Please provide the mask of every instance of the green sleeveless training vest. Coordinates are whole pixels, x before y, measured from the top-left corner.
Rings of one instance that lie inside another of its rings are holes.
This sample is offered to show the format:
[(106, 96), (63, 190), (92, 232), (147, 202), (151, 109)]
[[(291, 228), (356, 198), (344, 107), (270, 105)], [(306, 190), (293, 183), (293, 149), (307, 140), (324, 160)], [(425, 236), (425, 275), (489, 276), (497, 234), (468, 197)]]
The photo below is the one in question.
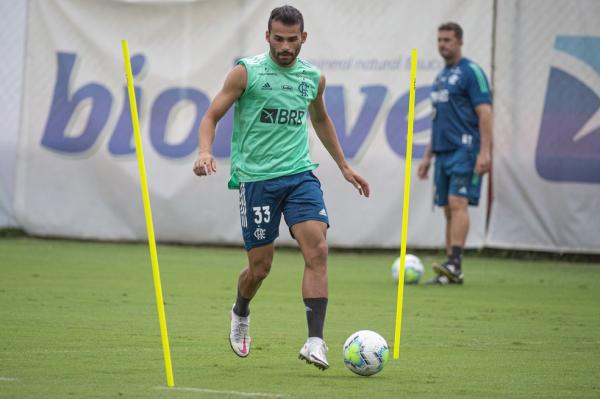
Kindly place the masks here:
[(310, 161), (308, 133), (308, 105), (316, 98), (321, 71), (298, 57), (294, 66), (287, 68), (279, 66), (270, 57), (268, 52), (254, 57), (241, 59), (238, 63), (245, 66), (247, 73), (247, 83), (245, 91), (235, 104), (234, 121), (231, 148), (231, 173), (228, 188), (238, 188), (241, 182), (261, 181), (314, 169), (319, 165)]

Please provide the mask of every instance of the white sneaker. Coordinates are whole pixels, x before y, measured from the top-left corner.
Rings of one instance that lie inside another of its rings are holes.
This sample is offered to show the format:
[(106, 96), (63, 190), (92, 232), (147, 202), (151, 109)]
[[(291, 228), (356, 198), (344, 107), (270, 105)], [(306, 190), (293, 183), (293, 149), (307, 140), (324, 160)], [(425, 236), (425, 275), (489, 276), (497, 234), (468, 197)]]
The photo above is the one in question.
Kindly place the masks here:
[(322, 370), (329, 368), (329, 365), (326, 356), (328, 349), (323, 339), (316, 337), (309, 337), (301, 349), (299, 355), (299, 359), (305, 360), (309, 364), (313, 364), (318, 368)]
[(229, 339), (232, 350), (240, 357), (247, 357), (249, 353), (250, 349), (251, 338), (248, 334), (249, 332), (250, 316), (244, 317), (239, 316), (233, 312), (233, 307), (231, 313), (231, 322)]

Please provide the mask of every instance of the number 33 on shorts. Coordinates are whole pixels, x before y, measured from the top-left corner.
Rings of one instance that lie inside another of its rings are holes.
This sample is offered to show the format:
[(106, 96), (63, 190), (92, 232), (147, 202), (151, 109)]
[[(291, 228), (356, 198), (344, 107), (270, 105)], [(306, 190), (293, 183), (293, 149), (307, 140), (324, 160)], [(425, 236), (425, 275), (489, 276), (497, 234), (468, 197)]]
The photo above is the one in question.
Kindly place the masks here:
[(253, 207), (252, 209), (255, 215), (254, 223), (258, 225), (262, 224), (263, 222), (265, 223), (269, 223), (270, 221), (270, 206), (260, 206), (256, 207)]

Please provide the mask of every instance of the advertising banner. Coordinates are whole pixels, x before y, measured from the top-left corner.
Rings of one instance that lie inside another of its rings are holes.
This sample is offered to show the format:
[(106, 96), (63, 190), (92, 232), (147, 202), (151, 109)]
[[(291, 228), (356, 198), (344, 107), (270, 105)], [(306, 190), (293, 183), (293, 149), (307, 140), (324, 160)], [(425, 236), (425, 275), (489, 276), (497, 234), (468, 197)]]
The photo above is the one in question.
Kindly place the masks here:
[[(157, 239), (164, 241), (227, 244), (242, 243), (237, 191), (227, 190), (233, 109), (220, 121), (213, 149), (219, 167), (216, 175), (200, 179), (191, 172), (197, 149), (197, 131), (201, 118), (237, 59), (268, 51), (265, 32), (270, 11), (280, 3), (272, 1), (125, 2), (31, 1), (29, 7), (24, 99), (15, 205), (20, 224), (31, 234), (85, 238), (143, 240), (146, 234), (125, 82), (120, 40), (129, 41)], [(309, 132), (312, 158), (321, 164), (315, 173), (321, 180), (331, 224), (328, 237), (331, 246), (343, 247), (398, 247), (400, 239), (411, 48), (418, 48), (415, 136), (408, 244), (413, 247), (440, 247), (444, 245), (444, 217), (441, 209), (432, 210), (432, 180), (420, 181), (416, 178), (417, 165), (429, 140), (431, 123), (429, 95), (434, 78), (444, 65), (436, 46), (438, 24), (451, 20), (461, 23), (465, 31), (464, 54), (479, 64), (489, 77), (491, 65), (492, 25), (492, 1), (337, 1), (317, 2), (305, 0), (293, 4), (303, 12), (308, 38), (299, 56), (321, 69), (327, 80), (325, 102), (347, 159), (371, 184), (372, 198), (362, 198), (344, 179), (311, 128)], [(486, 182), (480, 207), (471, 209), (471, 229), (467, 246), (483, 246), (487, 198)], [(294, 243), (282, 224), (279, 242)]]
[(19, 134), (19, 123), (24, 65), (25, 30), (27, 1), (20, 1), (16, 2), (0, 1), (0, 51), (2, 55), (2, 62), (0, 62), (0, 228), (17, 227), (13, 204), (16, 168), (17, 162), (17, 146)]
[(530, 1), (499, 1), (498, 12), (495, 79), (497, 90), (495, 107), (494, 198), (486, 246), (506, 248), (545, 250), (555, 252), (600, 252), (600, 25), (596, 22), (600, 11), (600, 2), (586, 0), (571, 2), (534, 0)]

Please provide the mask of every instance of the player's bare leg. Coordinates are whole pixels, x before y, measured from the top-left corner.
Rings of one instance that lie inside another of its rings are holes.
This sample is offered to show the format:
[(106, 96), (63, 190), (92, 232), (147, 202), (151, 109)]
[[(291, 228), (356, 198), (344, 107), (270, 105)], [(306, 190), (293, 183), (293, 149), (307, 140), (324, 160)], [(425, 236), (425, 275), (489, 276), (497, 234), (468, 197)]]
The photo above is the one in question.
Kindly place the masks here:
[(238, 282), (238, 286), (241, 296), (250, 300), (255, 296), (255, 295), (263, 281), (268, 275), (271, 269), (274, 252), (274, 244), (270, 244), (254, 248), (253, 248), (247, 253), (249, 265), (241, 271)]
[(458, 246), (463, 249), (469, 229), (468, 199), (464, 197), (450, 195), (448, 198), (449, 200), (449, 207), (451, 215), (450, 242), (450, 247)]
[(274, 247), (272, 243), (264, 246), (251, 249), (248, 253), (248, 259), (249, 265), (242, 270), (239, 276), (237, 298), (231, 313), (230, 343), (233, 351), (240, 357), (245, 357), (249, 355), (251, 339), (249, 335), (249, 326), (250, 322), (249, 309), (249, 304), (261, 285), (263, 280), (267, 277), (270, 271), (273, 259)]
[(328, 246), (326, 239), (327, 225), (320, 221), (309, 220), (292, 226), (292, 232), (298, 242), (305, 261), (305, 266), (302, 287), (303, 298), (328, 298), (328, 283), (327, 268)]
[(327, 261), (328, 249), (326, 238), (327, 227), (325, 223), (318, 221), (306, 221), (292, 226), (292, 232), (299, 244), (304, 258), (305, 264), (302, 286), (303, 297), (307, 312), (308, 334), (308, 339), (300, 351), (299, 358), (304, 360), (322, 370), (328, 369), (329, 365), (326, 357), (327, 347), (323, 339), (323, 329), (326, 312), (328, 293)]
[[(463, 274), (461, 268), (461, 259), (462, 251), (464, 247), (469, 228), (468, 202), (467, 198), (450, 195), (448, 206), (444, 208), (449, 210), (449, 219), (450, 223), (447, 226), (447, 238), (449, 232), (450, 252), (448, 261), (441, 265), (434, 265), (434, 270), (439, 274), (446, 276), (451, 282), (461, 284), (463, 281)], [(448, 219), (447, 211), (446, 215)]]
[(445, 205), (443, 208), (446, 221), (445, 231), (445, 235), (446, 253), (449, 257), (451, 254), (451, 226), (452, 216), (451, 212), (450, 207), (449, 205)]

